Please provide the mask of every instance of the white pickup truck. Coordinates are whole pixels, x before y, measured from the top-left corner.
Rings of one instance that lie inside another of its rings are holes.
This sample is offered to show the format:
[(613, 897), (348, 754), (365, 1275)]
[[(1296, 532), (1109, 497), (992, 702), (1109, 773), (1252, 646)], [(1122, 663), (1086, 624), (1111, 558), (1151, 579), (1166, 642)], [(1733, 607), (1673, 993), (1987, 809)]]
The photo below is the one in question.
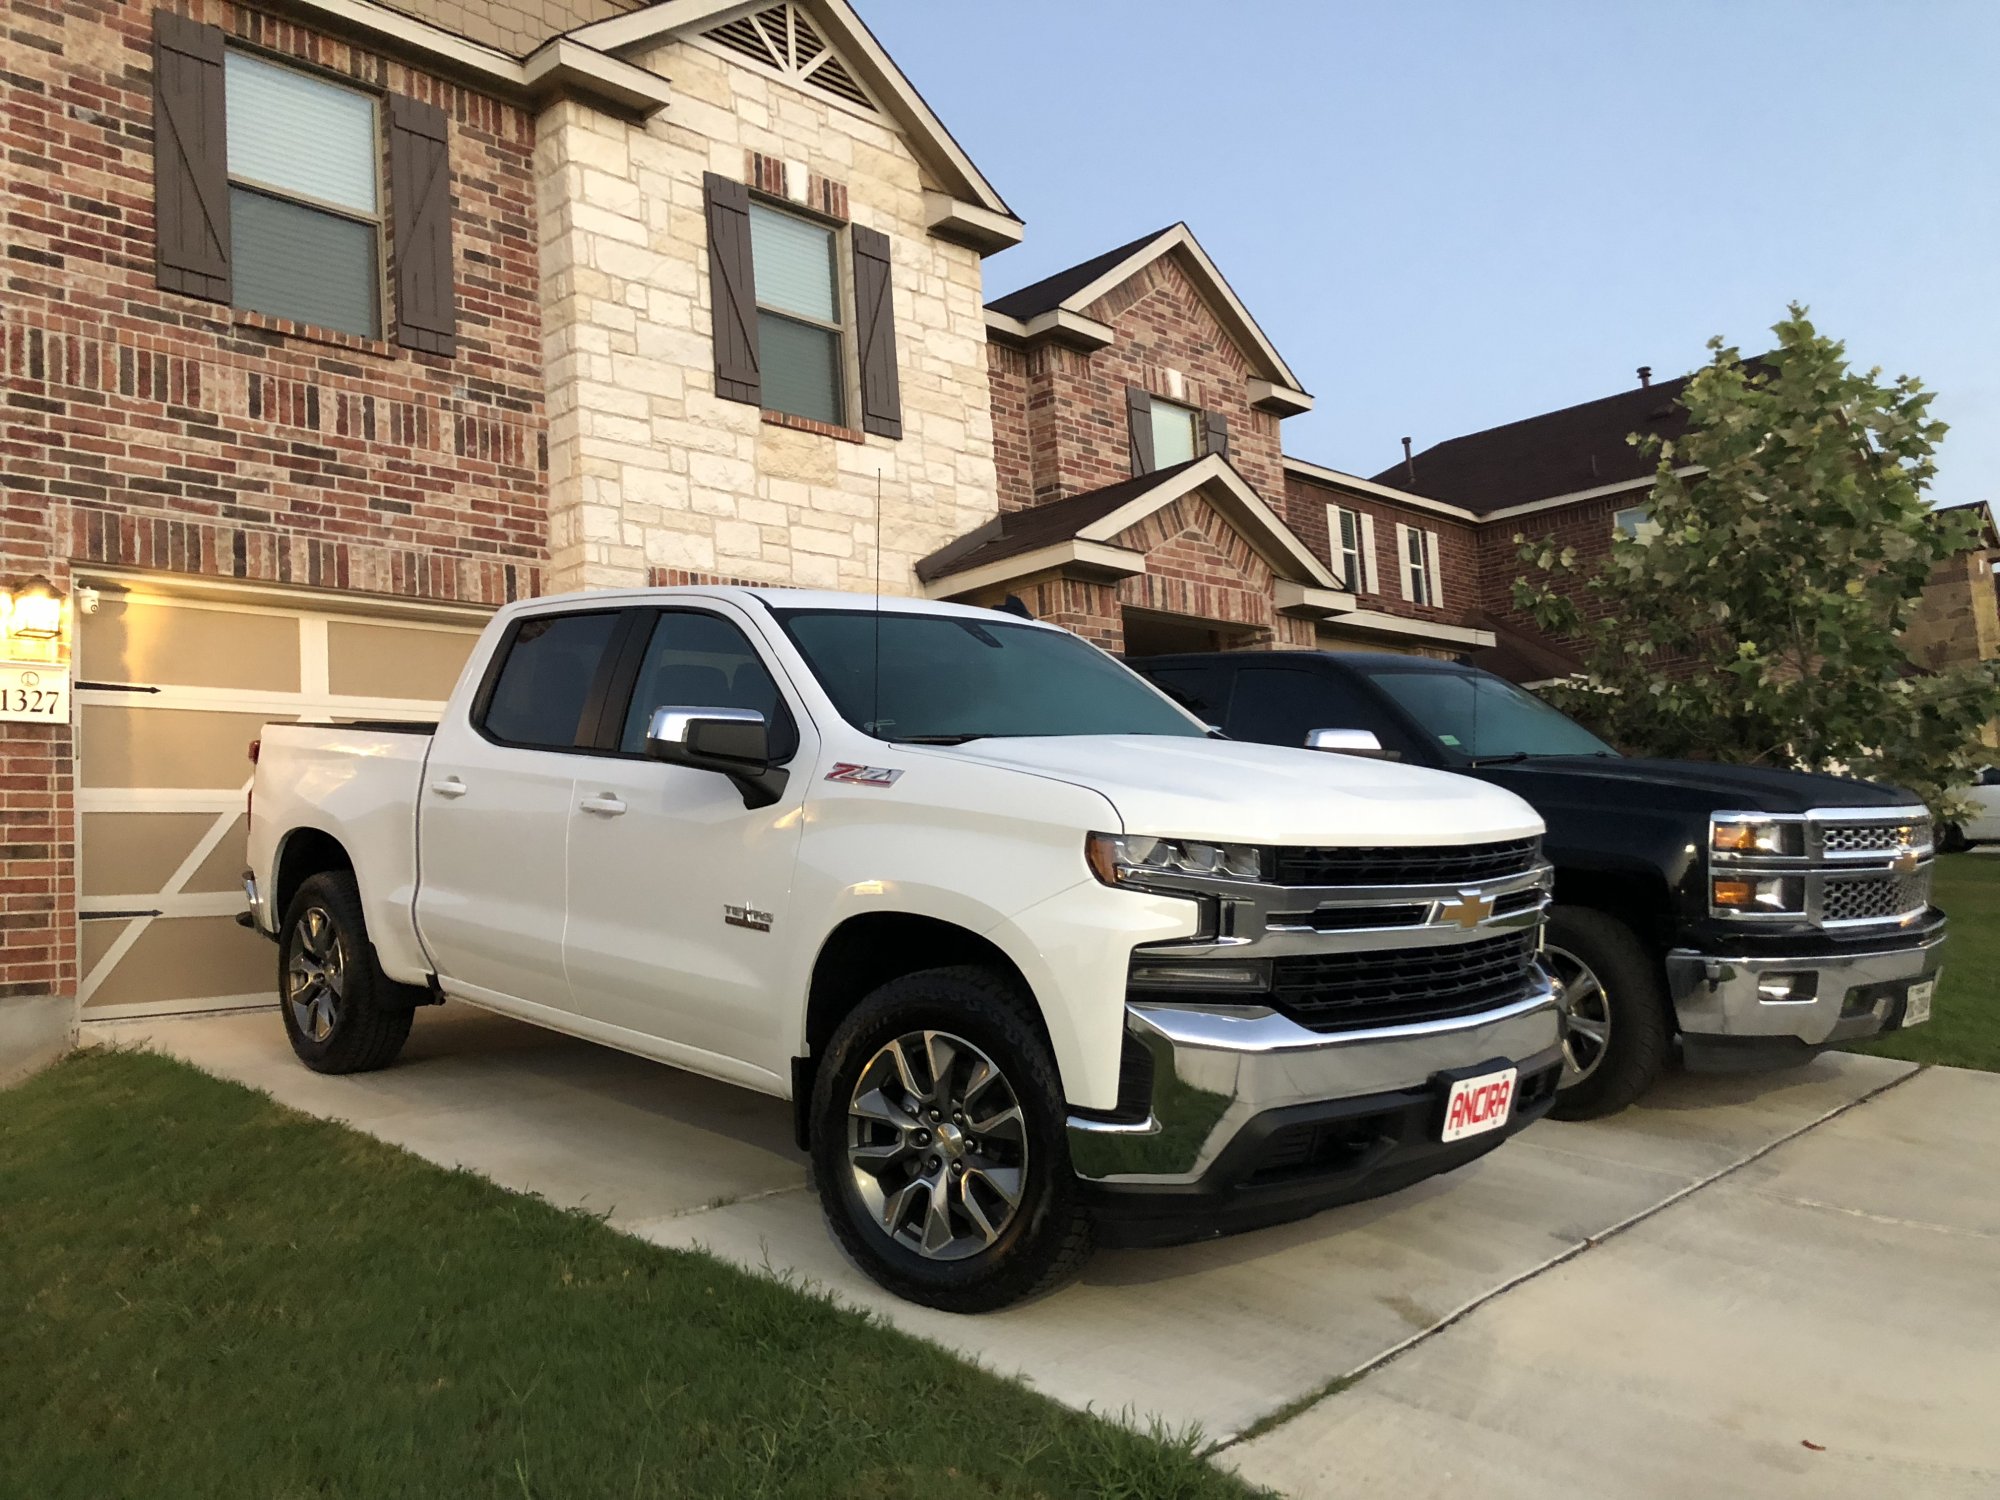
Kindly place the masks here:
[(280, 1014), (300, 1060), (326, 1073), (381, 1068), (396, 1058), (418, 1004), (457, 999), (791, 1100), (832, 1230), (870, 1275), (901, 1296), (955, 1311), (991, 1309), (1059, 1280), (1099, 1241), (1163, 1243), (1284, 1220), (1409, 1184), (1473, 1159), (1548, 1109), (1561, 1067), (1556, 1012), (1536, 951), (1550, 881), (1536, 813), (1511, 793), (1465, 778), (1372, 760), (1227, 741), (1102, 652), (1063, 630), (997, 611), (833, 594), (723, 587), (604, 592), (515, 603), (495, 615), (438, 724), (272, 724), (263, 732), (254, 779), (247, 920), (279, 944)]

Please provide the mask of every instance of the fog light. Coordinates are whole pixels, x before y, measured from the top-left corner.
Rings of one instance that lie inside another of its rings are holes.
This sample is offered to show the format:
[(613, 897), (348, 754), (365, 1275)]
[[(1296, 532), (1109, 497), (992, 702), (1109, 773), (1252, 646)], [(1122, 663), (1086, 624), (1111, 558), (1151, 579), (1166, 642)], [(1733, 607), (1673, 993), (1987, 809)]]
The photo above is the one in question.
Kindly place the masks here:
[(1757, 988), (1760, 1000), (1768, 1002), (1785, 1002), (1812, 998), (1811, 976), (1788, 972), (1779, 971), (1765, 973), (1759, 977)]
[(1268, 990), (1270, 982), (1269, 964), (1263, 961), (1222, 961), (1218, 962), (1135, 959), (1130, 967), (1129, 986), (1136, 990), (1196, 991), (1214, 993), (1256, 993)]

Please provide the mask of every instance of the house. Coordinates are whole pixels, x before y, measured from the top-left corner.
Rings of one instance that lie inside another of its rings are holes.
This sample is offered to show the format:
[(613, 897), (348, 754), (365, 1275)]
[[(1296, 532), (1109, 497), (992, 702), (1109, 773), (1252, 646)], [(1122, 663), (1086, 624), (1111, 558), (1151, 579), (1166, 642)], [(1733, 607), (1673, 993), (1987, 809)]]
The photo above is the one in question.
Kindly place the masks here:
[(1495, 642), (1468, 618), (1477, 601), (1478, 566), (1462, 519), (1432, 501), (1286, 457), (1282, 421), (1311, 408), (1312, 397), (1185, 224), (1173, 224), (989, 302), (986, 313), (999, 514), (920, 560), (915, 570), (929, 596), (990, 605), (1014, 597), (1037, 617), (1062, 623), (1110, 650), (1129, 654), (1352, 644), (1453, 654)]
[(270, 949), (236, 926), (251, 739), (272, 718), (435, 715), (491, 608), (517, 597), (571, 588), (715, 578), (914, 589), (912, 562), (997, 514), (981, 258), (1021, 237), (1021, 224), (845, 3), (586, 0), (172, 0), (166, 9), (91, 3), (17, 11), (0, 86), (8, 148), (6, 296), (0, 303), (7, 492), (0, 518), (0, 669), (74, 691), (52, 718), (0, 720), (5, 865), (0, 896), (0, 1069), (87, 1019), (269, 1002)]

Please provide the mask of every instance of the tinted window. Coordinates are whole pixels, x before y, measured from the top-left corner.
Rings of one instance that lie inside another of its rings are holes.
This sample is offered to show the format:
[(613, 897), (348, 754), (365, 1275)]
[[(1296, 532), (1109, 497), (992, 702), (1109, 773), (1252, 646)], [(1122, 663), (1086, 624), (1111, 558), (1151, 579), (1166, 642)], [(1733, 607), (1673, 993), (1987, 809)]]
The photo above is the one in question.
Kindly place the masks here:
[(1358, 725), (1335, 725), (1325, 705), (1325, 684), (1319, 674), (1301, 669), (1278, 666), (1254, 666), (1237, 671), (1225, 731), (1234, 738), (1255, 742), (1302, 747), (1310, 730), (1325, 727), (1363, 727)]
[(1226, 729), (1233, 737), (1250, 741), (1303, 746), (1308, 734), (1315, 729), (1357, 729), (1373, 732), (1384, 749), (1400, 754), (1409, 747), (1409, 735), (1359, 688), (1337, 676), (1290, 667), (1256, 665), (1238, 671)]
[(492, 738), (523, 747), (567, 749), (579, 744), (579, 725), (594, 680), (619, 619), (614, 612), (535, 617), (525, 621), (515, 630), (486, 709), (482, 726)]
[(866, 732), (891, 741), (956, 741), (988, 737), (1136, 734), (1202, 737), (1206, 732), (1128, 669), (1066, 631), (987, 618), (851, 611), (791, 611), (779, 618), (845, 720)]
[(1219, 696), (1214, 687), (1214, 674), (1206, 667), (1167, 667), (1158, 669), (1141, 668), (1143, 674), (1177, 702), (1209, 723), (1219, 725), (1221, 720)]
[(1484, 672), (1386, 671), (1370, 673), (1372, 682), (1386, 693), (1445, 749), (1465, 757), (1595, 755), (1615, 755), (1610, 746), (1556, 710), (1505, 680)]
[(726, 707), (752, 709), (765, 714), (779, 760), (788, 757), (797, 744), (794, 726), (770, 671), (742, 631), (730, 622), (709, 614), (672, 611), (659, 614), (638, 672), (634, 690), (626, 712), (619, 747), (625, 753), (643, 753), (646, 731), (654, 710), (661, 707), (694, 708)]

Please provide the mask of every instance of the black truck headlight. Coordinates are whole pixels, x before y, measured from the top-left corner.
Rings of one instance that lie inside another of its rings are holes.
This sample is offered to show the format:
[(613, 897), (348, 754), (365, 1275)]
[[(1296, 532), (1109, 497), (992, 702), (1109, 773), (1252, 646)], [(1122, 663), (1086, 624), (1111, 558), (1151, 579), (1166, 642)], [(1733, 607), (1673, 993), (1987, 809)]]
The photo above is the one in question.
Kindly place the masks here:
[(1265, 864), (1263, 850), (1254, 846), (1135, 835), (1091, 833), (1086, 840), (1086, 859), (1094, 875), (1106, 885), (1145, 885), (1148, 877), (1164, 875), (1251, 882), (1261, 880)]
[(1717, 813), (1711, 819), (1710, 850), (1726, 857), (1746, 858), (1764, 857), (1798, 857), (1804, 854), (1803, 825), (1748, 813)]
[(1712, 906), (1719, 914), (1770, 915), (1804, 915), (1804, 882), (1797, 877), (1783, 876), (1747, 876), (1718, 876), (1712, 880)]

